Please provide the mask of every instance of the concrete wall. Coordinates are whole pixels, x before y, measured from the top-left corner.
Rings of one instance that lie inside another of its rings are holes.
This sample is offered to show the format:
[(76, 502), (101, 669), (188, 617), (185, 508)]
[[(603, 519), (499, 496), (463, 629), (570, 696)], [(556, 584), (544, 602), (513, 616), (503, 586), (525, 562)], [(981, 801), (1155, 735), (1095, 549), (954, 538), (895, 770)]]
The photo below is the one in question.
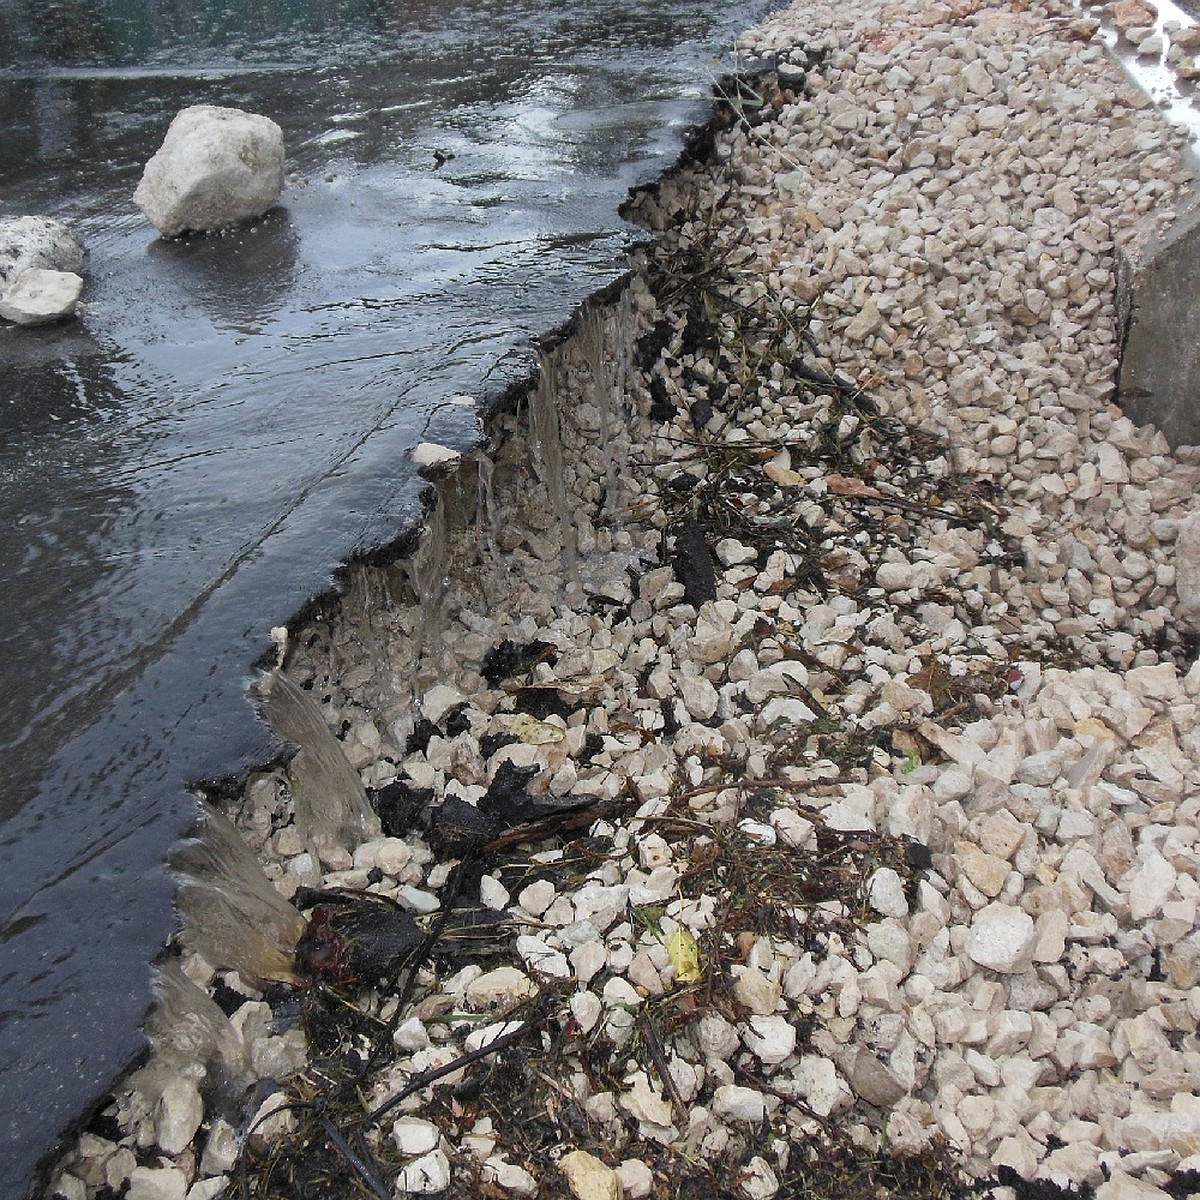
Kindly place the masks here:
[(1174, 446), (1200, 444), (1200, 207), (1183, 213), (1162, 236), (1149, 239), (1120, 258), (1118, 270), (1118, 319), (1125, 332), (1118, 379), (1118, 402), (1137, 424), (1153, 422)]

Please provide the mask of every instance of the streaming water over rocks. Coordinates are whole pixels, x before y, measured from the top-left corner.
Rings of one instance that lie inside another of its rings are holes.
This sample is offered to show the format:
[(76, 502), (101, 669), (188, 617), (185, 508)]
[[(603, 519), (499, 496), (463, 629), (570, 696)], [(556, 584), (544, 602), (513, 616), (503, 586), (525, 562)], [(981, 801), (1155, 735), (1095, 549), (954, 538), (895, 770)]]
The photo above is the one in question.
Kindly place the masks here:
[[(0, 648), (8, 665), (0, 721), (5, 777), (0, 816), (0, 1192), (19, 1196), (37, 1159), (139, 1050), (153, 954), (174, 924), (167, 850), (195, 818), (187, 783), (220, 780), (273, 751), (244, 694), (249, 664), (270, 649), (268, 631), (329, 587), (338, 563), (398, 539), (419, 512), (422, 487), (406, 456), (419, 440), (465, 448), (477, 436), (477, 415), (453, 396), (493, 397), (533, 365), (526, 342), (620, 272), (630, 234), (614, 213), (627, 188), (662, 166), (707, 88), (707, 59), (753, 17), (749, 8), (677, 2), (452, 4), (286, 3), (253, 7), (76, 4), (64, 11), (17, 1), (0, 6), (0, 98), (7, 137), (0, 149), (0, 206), (6, 213), (41, 212), (71, 221), (90, 248), (81, 318), (73, 327), (0, 331), (5, 380), (0, 408)], [(158, 242), (131, 204), (139, 172), (179, 107), (208, 101), (264, 112), (285, 128), (292, 178), (280, 207), (256, 224), (223, 237)]]

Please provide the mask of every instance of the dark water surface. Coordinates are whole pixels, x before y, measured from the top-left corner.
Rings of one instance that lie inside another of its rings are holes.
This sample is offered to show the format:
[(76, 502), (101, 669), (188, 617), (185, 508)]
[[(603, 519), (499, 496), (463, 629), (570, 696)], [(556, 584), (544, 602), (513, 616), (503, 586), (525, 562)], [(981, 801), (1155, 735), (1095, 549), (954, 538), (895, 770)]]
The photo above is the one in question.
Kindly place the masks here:
[[(663, 168), (707, 94), (711, 62), (755, 12), (706, 0), (293, 0), (228, 5), (182, 0), (0, 0), (0, 214), (44, 213), (72, 220), (90, 249), (84, 309), (78, 323), (47, 330), (0, 329), (0, 1169), (0, 1197), (20, 1197), (35, 1163), (138, 1051), (152, 957), (174, 925), (164, 853), (194, 817), (188, 782), (237, 772), (272, 750), (245, 697), (245, 680), (273, 625), (286, 621), (353, 554), (394, 540), (417, 514), (419, 487), (406, 454), (421, 439), (468, 445), (477, 419), (454, 395), (490, 396), (529, 368), (527, 342), (620, 272), (630, 232), (615, 215), (626, 189)], [(178, 108), (199, 102), (247, 107), (282, 125), (296, 182), (269, 216), (234, 235), (159, 242), (130, 201), (142, 168)]]

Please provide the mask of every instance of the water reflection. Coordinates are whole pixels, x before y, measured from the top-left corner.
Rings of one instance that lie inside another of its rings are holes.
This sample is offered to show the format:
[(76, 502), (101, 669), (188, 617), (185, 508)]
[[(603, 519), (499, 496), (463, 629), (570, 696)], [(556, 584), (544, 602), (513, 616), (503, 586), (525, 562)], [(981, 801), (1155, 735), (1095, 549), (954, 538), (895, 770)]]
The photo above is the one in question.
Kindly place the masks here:
[[(5, 610), (0, 626), (0, 662), (7, 664), (0, 694), (0, 723), (10, 770), (0, 797), (0, 820), (31, 799), (38, 775), (66, 736), (86, 722), (103, 705), (105, 668), (113, 663), (112, 631), (107, 627), (106, 602), (121, 565), (113, 559), (107, 539), (133, 497), (120, 481), (123, 449), (111, 428), (121, 402), (121, 392), (95, 346), (77, 332), (60, 344), (51, 331), (41, 331), (22, 356), (9, 361), (0, 421), (0, 509), (0, 579), (4, 580)], [(31, 505), (30, 496), (45, 498)]]
[(298, 273), (299, 237), (286, 209), (280, 205), (252, 224), (218, 235), (154, 240), (147, 249), (162, 285), (177, 291), (209, 313), (215, 329), (238, 334), (261, 334), (269, 317), (289, 303), (289, 293)]

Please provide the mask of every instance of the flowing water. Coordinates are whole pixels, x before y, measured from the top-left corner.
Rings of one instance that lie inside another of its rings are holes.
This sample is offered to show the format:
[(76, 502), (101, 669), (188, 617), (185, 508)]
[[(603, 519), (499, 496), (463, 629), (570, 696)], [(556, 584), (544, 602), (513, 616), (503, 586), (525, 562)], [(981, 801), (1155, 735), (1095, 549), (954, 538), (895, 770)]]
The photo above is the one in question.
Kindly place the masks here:
[[(250, 665), (270, 649), (269, 631), (331, 585), (340, 563), (398, 539), (419, 513), (422, 486), (406, 456), (420, 440), (468, 447), (479, 429), (475, 406), (530, 370), (530, 340), (620, 273), (630, 234), (615, 212), (628, 187), (661, 171), (702, 109), (713, 61), (757, 12), (702, 0), (132, 0), (0, 0), (0, 214), (43, 213), (71, 220), (91, 251), (79, 321), (43, 330), (0, 329), (0, 763), (0, 1195), (21, 1196), (36, 1162), (139, 1051), (151, 984), (150, 960), (174, 925), (168, 851), (197, 815), (188, 784), (234, 775), (273, 752), (272, 738), (245, 698)], [(130, 202), (141, 170), (179, 107), (214, 102), (263, 112), (284, 127), (292, 181), (275, 211), (233, 234), (160, 242)]]

